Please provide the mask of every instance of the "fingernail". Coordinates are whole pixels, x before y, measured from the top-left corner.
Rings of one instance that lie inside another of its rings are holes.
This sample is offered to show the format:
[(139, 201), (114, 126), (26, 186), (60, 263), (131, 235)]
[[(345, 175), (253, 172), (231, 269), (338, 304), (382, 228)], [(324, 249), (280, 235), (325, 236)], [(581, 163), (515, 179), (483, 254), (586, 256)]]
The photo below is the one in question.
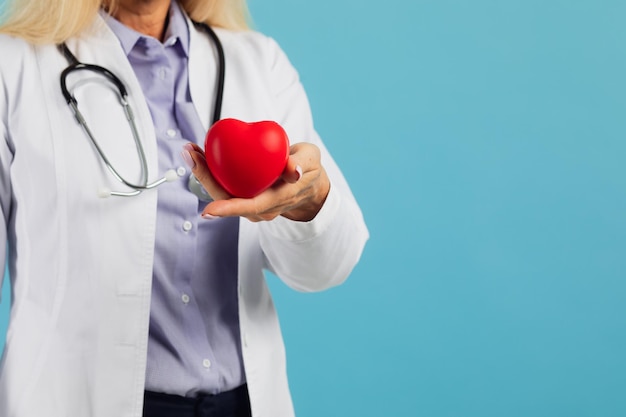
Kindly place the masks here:
[(188, 149), (187, 150), (187, 145), (185, 145), (183, 150), (181, 153), (183, 159), (190, 169), (191, 167), (192, 171), (195, 167), (195, 162), (191, 156), (191, 155)]
[(207, 220), (213, 220), (219, 218), (219, 216), (215, 216), (207, 213), (203, 213), (201, 217)]
[(302, 177), (303, 173), (302, 167), (299, 165), (297, 165), (295, 169), (295, 170), (298, 175), (297, 179), (295, 180), (297, 181)]

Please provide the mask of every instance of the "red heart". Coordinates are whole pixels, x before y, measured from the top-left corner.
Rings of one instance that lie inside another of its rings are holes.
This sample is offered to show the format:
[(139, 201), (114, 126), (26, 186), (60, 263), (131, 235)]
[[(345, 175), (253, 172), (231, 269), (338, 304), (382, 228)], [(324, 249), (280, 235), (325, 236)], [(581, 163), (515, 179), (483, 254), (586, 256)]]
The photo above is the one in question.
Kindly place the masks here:
[(259, 194), (271, 186), (282, 174), (285, 168), (289, 154), (289, 141), (286, 133), (280, 125), (272, 121), (264, 121), (249, 123), (234, 119), (222, 119), (215, 123), (208, 131), (205, 142), (205, 154), (208, 167), (216, 181), (230, 194), (235, 197), (250, 198)]

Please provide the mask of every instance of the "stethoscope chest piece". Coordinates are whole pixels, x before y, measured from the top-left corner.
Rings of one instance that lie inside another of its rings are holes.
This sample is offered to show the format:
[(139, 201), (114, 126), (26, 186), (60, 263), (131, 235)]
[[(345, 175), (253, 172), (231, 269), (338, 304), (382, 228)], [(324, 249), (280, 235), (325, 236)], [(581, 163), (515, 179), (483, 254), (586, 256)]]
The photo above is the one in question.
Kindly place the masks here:
[(193, 174), (190, 174), (188, 182), (188, 188), (200, 201), (207, 202), (212, 202), (213, 200), (212, 198), (202, 185)]

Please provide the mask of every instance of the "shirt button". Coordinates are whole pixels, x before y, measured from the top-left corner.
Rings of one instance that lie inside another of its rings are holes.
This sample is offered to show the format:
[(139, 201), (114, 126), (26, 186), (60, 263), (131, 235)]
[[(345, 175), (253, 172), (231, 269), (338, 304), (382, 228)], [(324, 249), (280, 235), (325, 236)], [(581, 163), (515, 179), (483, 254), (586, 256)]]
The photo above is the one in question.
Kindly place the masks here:
[(209, 368), (211, 367), (211, 361), (208, 359), (204, 359), (202, 363), (204, 367), (208, 369)]
[(177, 132), (175, 129), (168, 129), (166, 132), (167, 135), (172, 138), (176, 136)]
[(185, 294), (183, 294), (181, 298), (183, 303), (186, 304), (188, 304), (190, 302), (190, 298), (189, 295)]
[(191, 230), (193, 226), (193, 224), (189, 221), (185, 221), (182, 227), (185, 232), (187, 232)]
[(186, 170), (183, 166), (177, 168), (177, 172), (178, 176), (182, 177), (183, 176), (186, 174)]

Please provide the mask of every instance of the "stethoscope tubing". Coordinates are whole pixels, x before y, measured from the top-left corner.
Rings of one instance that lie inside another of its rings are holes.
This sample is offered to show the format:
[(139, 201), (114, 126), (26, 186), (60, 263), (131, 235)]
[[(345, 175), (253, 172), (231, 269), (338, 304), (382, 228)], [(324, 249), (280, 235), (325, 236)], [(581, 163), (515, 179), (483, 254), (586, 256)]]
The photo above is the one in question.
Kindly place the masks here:
[[(111, 195), (126, 197), (135, 196), (146, 190), (152, 189), (164, 183), (179, 178), (175, 170), (168, 170), (163, 177), (153, 182), (148, 183), (149, 176), (146, 156), (137, 128), (133, 111), (129, 103), (127, 90), (123, 82), (109, 70), (101, 66), (80, 62), (69, 49), (66, 44), (62, 43), (57, 46), (68, 62), (68, 66), (62, 72), (60, 78), (61, 91), (76, 120), (90, 140), (106, 167), (117, 180), (133, 190), (128, 192), (114, 191), (106, 189), (101, 190), (100, 197), (107, 197)], [(90, 71), (104, 76), (116, 86), (122, 106), (129, 124), (136, 147), (141, 166), (141, 173), (140, 184), (136, 184), (125, 179), (114, 167), (98, 143), (79, 109), (77, 100), (67, 88), (67, 77), (72, 73), (79, 71)], [(217, 35), (207, 24), (194, 22), (195, 26), (204, 30), (212, 40), (216, 48), (218, 57), (218, 77), (212, 124), (218, 121), (221, 116), (225, 78), (225, 56), (222, 44)], [(191, 191), (204, 201), (210, 201), (210, 196), (207, 200), (206, 192), (201, 193), (194, 191), (196, 187)], [(191, 173), (190, 183), (195, 179)]]

